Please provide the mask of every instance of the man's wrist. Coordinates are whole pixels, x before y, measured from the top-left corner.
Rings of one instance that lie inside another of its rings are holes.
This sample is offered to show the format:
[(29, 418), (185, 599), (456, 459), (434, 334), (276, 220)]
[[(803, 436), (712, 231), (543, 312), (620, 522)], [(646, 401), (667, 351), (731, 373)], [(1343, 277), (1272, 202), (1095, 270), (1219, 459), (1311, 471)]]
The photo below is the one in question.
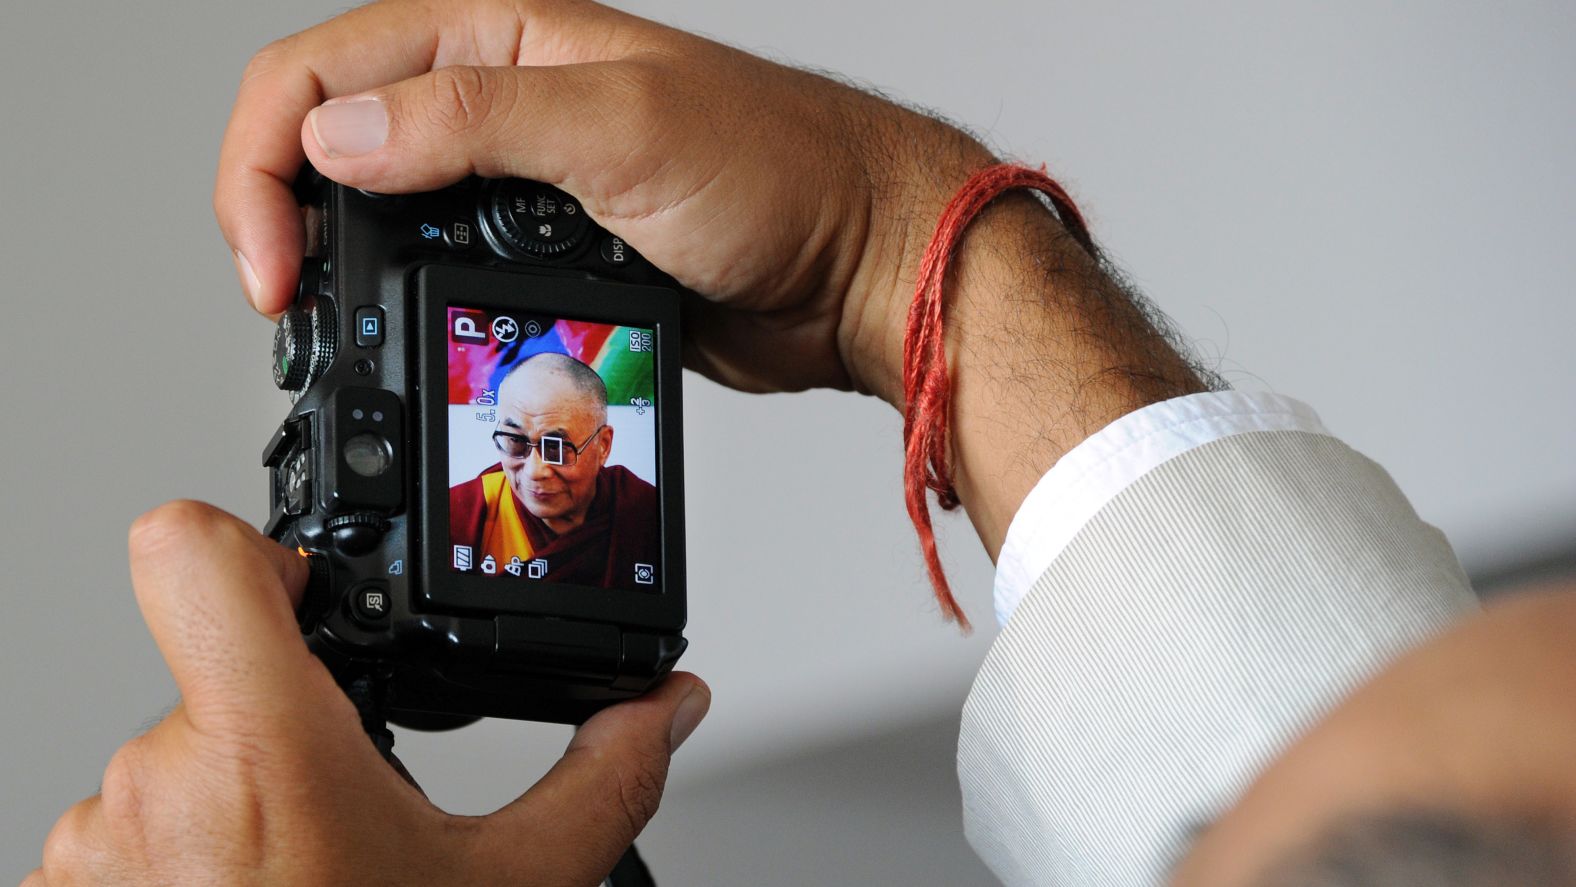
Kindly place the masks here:
[(998, 161), (991, 152), (969, 135), (938, 120), (889, 105), (887, 115), (868, 124), (873, 135), (863, 141), (862, 151), (869, 181), (869, 233), (846, 298), (838, 334), (840, 351), (856, 390), (879, 397), (900, 411), (904, 408), (903, 377), (903, 344), (909, 309), (913, 299), (920, 262), (937, 222), (952, 197), (972, 174)]
[(1110, 275), (1100, 261), (1087, 253), (1037, 197), (1020, 192), (1003, 195), (977, 219), (958, 257), (946, 338), (953, 389), (951, 437), (956, 485), (961, 499), (993, 560), (998, 553), (1013, 515), (1034, 484), (1070, 449), (1117, 418), (1151, 403), (1208, 389), (1168, 336), (1164, 321)]
[[(1014, 191), (995, 200), (970, 224), (947, 276), (944, 309), (948, 369), (952, 387), (951, 443), (954, 475), (959, 495), (991, 557), (997, 555), (1014, 512), (1041, 476), (1067, 451), (1113, 420), (1147, 404), (1208, 388), (1164, 334), (1163, 322), (1108, 274), (1105, 268), (1070, 237), (1056, 216), (1032, 194)], [(892, 280), (880, 296), (865, 299), (857, 328), (858, 383), (866, 390), (903, 409), (903, 339), (919, 263), (943, 208), (967, 177), (993, 161), (974, 157), (907, 194), (909, 212), (929, 210), (929, 217), (911, 222)]]

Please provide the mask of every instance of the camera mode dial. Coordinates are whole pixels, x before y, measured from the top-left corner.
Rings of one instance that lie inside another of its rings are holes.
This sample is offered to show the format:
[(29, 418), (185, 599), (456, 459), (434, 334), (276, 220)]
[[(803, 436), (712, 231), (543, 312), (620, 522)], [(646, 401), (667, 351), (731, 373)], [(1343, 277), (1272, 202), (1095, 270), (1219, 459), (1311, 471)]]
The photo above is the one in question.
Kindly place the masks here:
[(559, 189), (545, 184), (517, 179), (502, 181), (493, 192), (490, 215), (499, 233), (509, 244), (530, 255), (543, 258), (559, 255), (570, 251), (583, 240), (591, 224), (578, 200)]
[(305, 388), (311, 366), (311, 325), (309, 315), (297, 308), (290, 308), (282, 314), (274, 335), (272, 372), (275, 385), (284, 391), (299, 391)]
[(273, 347), (272, 376), (277, 387), (298, 396), (325, 370), (337, 350), (337, 333), (332, 307), (320, 298), (314, 300), (310, 307), (292, 307), (282, 314), (275, 332)]

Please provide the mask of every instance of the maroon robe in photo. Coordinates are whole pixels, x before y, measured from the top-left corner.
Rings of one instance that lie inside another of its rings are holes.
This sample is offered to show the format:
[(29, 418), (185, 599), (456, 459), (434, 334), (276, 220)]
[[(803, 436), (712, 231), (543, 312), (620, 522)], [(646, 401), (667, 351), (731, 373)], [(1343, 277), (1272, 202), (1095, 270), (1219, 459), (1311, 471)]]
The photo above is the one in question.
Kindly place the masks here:
[[(654, 591), (657, 585), (636, 582), (636, 564), (651, 565), (653, 577), (660, 575), (660, 516), (656, 488), (622, 466), (606, 466), (598, 472), (594, 497), (583, 524), (559, 536), (516, 499), (515, 504), (536, 557), (548, 561), (544, 580), (569, 584)], [(450, 488), (450, 545), (470, 545), (480, 562), (487, 516), (482, 477), (503, 470), (498, 462), (471, 480)], [(505, 477), (504, 493), (515, 496)], [(504, 575), (503, 564), (497, 564), (498, 575)], [(473, 562), (472, 572), (478, 571), (478, 564)]]

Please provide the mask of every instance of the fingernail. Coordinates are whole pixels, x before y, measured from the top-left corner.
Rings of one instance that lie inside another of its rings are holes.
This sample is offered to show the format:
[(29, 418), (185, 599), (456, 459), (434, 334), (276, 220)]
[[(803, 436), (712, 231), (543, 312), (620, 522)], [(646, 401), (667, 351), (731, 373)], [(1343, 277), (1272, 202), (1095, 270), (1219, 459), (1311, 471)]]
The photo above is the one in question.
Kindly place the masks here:
[(255, 306), (260, 288), (260, 282), (249, 260), (239, 250), (232, 250), (238, 273), (241, 278), (248, 298)]
[(677, 710), (672, 724), (670, 736), (670, 749), (676, 751), (679, 747), (695, 730), (708, 711), (711, 699), (708, 691), (698, 686), (691, 689), (689, 693), (681, 702)]
[(361, 98), (342, 102), (332, 102), (322, 105), (310, 112), (309, 119), (312, 131), (322, 150), (331, 158), (358, 156), (372, 151), (384, 144), (388, 131), (388, 117), (383, 103), (375, 98)]

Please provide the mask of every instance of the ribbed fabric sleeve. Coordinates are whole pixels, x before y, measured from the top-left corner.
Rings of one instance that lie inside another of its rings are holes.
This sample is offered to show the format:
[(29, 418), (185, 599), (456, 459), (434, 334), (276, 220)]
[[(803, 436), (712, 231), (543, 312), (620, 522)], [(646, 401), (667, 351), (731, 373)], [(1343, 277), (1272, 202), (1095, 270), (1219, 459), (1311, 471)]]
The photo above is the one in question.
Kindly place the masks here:
[(1332, 437), (1293, 430), (1239, 434), (1186, 451), (1136, 480), (1094, 516), (1045, 570), (994, 643), (964, 706), (958, 758), (967, 836), (978, 854), (1007, 885), (1160, 885), (1194, 829), (1228, 809), (1264, 765), (1354, 687), (1397, 655), (1478, 606), (1467, 580), (1443, 535), (1420, 519), (1384, 470)]
[(1189, 450), (1234, 434), (1279, 430), (1329, 434), (1311, 408), (1283, 395), (1227, 390), (1203, 392), (1156, 402), (1118, 418), (1071, 449), (1032, 487), (1010, 524), (998, 556), (993, 595), (998, 625), (1005, 625), (1028, 590), (1088, 520), (1131, 483), (1159, 465)]

